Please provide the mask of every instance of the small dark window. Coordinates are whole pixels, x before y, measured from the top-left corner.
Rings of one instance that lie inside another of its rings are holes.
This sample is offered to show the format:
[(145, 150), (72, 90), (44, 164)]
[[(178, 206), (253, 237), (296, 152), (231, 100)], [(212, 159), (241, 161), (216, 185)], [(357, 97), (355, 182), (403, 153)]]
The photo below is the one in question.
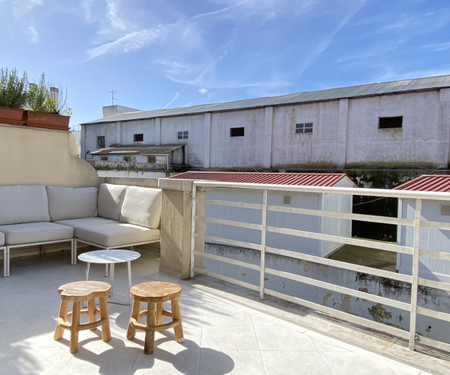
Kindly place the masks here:
[(133, 137), (133, 141), (136, 142), (142, 142), (144, 137), (143, 136), (142, 132), (141, 134), (134, 134)]
[(101, 160), (104, 161), (108, 161), (108, 156), (101, 156)]
[(396, 116), (394, 117), (379, 117), (379, 129), (398, 128), (402, 128), (402, 126), (403, 116)]
[(123, 161), (126, 162), (130, 162), (131, 161), (131, 157), (129, 156), (123, 156)]
[(311, 122), (307, 122), (309, 123), (297, 123), (295, 127), (295, 133), (299, 134), (308, 133), (312, 133), (313, 131), (313, 123)]
[(189, 132), (187, 131), (180, 131), (178, 132), (177, 133), (177, 137), (179, 140), (184, 139), (188, 139), (189, 137)]
[(230, 128), (230, 137), (240, 137), (245, 135), (245, 128), (243, 127), (238, 127), (236, 128)]
[(150, 164), (155, 164), (156, 162), (156, 157), (154, 156), (147, 156), (147, 163)]
[(97, 136), (97, 147), (98, 149), (105, 148), (105, 136)]

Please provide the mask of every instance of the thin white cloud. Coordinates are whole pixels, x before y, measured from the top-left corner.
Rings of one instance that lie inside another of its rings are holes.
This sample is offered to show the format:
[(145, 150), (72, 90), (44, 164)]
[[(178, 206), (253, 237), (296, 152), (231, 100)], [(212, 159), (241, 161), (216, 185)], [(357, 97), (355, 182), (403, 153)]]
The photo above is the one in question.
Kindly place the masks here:
[(146, 29), (129, 33), (114, 41), (106, 43), (86, 51), (87, 56), (86, 61), (88, 61), (106, 54), (111, 54), (124, 53), (138, 50), (149, 45), (150, 44), (158, 42), (163, 39), (161, 28), (153, 28), (151, 29)]
[(351, 9), (350, 13), (345, 16), (339, 23), (335, 29), (323, 39), (320, 42), (317, 46), (306, 58), (301, 65), (300, 69), (297, 76), (298, 80), (304, 73), (322, 54), (329, 46), (337, 34), (348, 24), (355, 14), (357, 14), (365, 4), (366, 2), (365, 0), (358, 2), (355, 7)]
[(25, 33), (28, 39), (31, 44), (35, 44), (39, 42), (40, 40), (38, 33), (34, 27), (32, 25), (25, 30)]
[(432, 50), (436, 52), (447, 51), (445, 50), (450, 50), (450, 42), (444, 42), (442, 43), (433, 43), (425, 46), (425, 48), (431, 49)]
[(197, 91), (202, 95), (206, 95), (208, 93), (208, 89), (204, 88), (201, 88)]
[(106, 1), (107, 7), (107, 18), (109, 21), (111, 26), (114, 28), (124, 31), (127, 29), (127, 24), (119, 15), (119, 6), (117, 2), (113, 0), (108, 0)]

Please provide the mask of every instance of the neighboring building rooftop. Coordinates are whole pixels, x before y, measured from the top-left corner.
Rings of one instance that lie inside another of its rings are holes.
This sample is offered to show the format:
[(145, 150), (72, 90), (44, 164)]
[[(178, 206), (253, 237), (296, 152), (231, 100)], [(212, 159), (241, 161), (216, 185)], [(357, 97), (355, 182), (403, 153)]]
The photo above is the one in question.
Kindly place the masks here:
[(189, 171), (187, 172), (172, 176), (169, 178), (176, 179), (206, 180), (222, 182), (247, 183), (264, 184), (291, 185), (316, 186), (320, 186), (331, 187), (344, 178), (349, 178), (345, 173), (281, 173), (259, 172), (217, 172), (195, 171)]
[(395, 190), (405, 190), (418, 191), (441, 192), (450, 192), (450, 175), (423, 175), (403, 184), (396, 187)]
[(161, 145), (159, 146), (117, 146), (109, 147), (90, 152), (90, 154), (95, 155), (111, 155), (109, 154), (118, 155), (127, 155), (131, 154), (150, 155), (159, 155), (168, 154), (173, 151), (184, 147), (184, 145)]
[(236, 110), (288, 104), (302, 103), (333, 100), (347, 98), (364, 97), (378, 95), (430, 90), (450, 87), (450, 75), (439, 76), (378, 83), (344, 87), (288, 94), (277, 96), (216, 103), (183, 107), (124, 113), (120, 113), (107, 117), (84, 123), (81, 125), (120, 121), (126, 121), (183, 115), (197, 114), (211, 112)]

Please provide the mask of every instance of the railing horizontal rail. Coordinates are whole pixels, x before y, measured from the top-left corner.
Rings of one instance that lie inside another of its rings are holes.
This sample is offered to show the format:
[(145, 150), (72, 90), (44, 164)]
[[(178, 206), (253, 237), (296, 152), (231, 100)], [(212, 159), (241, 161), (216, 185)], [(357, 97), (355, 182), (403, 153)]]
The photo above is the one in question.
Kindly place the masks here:
[(283, 256), (302, 260), (318, 264), (334, 267), (341, 269), (362, 273), (368, 274), (376, 276), (404, 282), (411, 283), (412, 277), (408, 275), (396, 273), (395, 272), (383, 270), (356, 264), (348, 263), (327, 258), (321, 258), (319, 257), (291, 251), (287, 250), (278, 249), (270, 247), (266, 247), (266, 252)]
[(314, 286), (332, 291), (337, 292), (355, 297), (372, 301), (377, 303), (384, 304), (395, 307), (400, 309), (409, 311), (410, 307), (410, 304), (379, 296), (364, 292), (359, 291), (349, 288), (326, 282), (316, 279), (298, 275), (282, 271), (266, 268), (265, 272), (272, 275)]
[(260, 267), (257, 265), (246, 262), (235, 260), (212, 254), (211, 254), (201, 251), (196, 250), (194, 253), (196, 255), (210, 259), (211, 259), (238, 266), (254, 270), (259, 271)]

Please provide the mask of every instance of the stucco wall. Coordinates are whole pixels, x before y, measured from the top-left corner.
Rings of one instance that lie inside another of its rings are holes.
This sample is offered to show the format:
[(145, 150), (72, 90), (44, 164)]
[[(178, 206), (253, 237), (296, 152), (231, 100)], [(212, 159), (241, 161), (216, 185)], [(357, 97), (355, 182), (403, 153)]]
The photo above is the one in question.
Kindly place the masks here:
[(30, 184), (40, 184), (78, 187), (83, 186), (96, 186), (101, 183), (95, 169), (86, 162), (78, 157), (79, 150), (73, 135), (69, 132), (0, 124), (0, 155), (1, 185)]

